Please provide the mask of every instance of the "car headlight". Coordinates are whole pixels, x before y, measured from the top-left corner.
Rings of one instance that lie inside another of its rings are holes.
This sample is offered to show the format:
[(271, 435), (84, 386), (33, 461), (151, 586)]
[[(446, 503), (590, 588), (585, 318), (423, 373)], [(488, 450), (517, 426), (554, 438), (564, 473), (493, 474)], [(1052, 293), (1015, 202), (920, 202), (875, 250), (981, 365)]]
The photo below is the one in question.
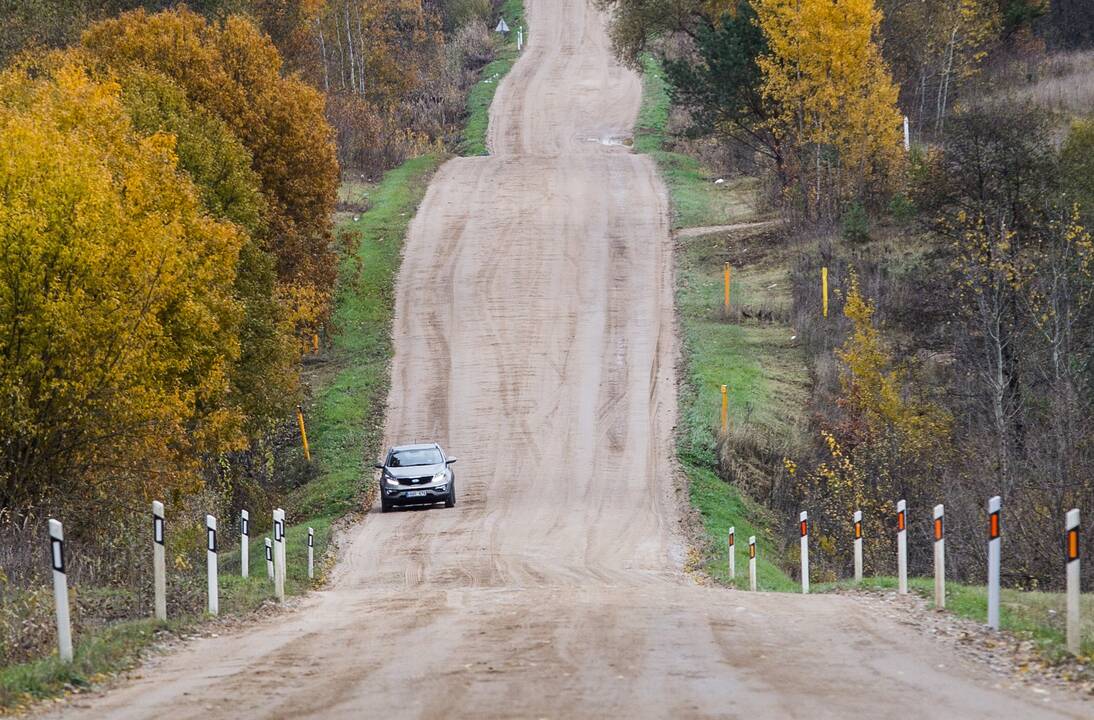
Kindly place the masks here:
[(398, 486), (399, 484), (397, 479), (388, 475), (385, 479), (386, 484), (393, 486)]
[(446, 472), (440, 472), (434, 475), (431, 482), (434, 483), (443, 482), (446, 478)]

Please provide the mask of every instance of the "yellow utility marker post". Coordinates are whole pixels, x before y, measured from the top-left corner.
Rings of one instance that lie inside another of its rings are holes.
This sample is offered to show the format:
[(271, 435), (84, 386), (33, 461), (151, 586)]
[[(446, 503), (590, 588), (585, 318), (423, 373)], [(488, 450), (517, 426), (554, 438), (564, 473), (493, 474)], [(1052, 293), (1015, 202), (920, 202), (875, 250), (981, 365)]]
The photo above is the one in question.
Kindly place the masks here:
[(822, 296), (822, 313), (824, 318), (828, 318), (828, 269), (826, 266), (821, 268)]
[(301, 406), (298, 406), (298, 421), (305, 458), (310, 463), (310, 451), (306, 431), (303, 411)]
[(731, 282), (732, 270), (731, 266), (728, 262), (724, 264), (724, 312), (727, 318), (730, 314), (731, 300)]

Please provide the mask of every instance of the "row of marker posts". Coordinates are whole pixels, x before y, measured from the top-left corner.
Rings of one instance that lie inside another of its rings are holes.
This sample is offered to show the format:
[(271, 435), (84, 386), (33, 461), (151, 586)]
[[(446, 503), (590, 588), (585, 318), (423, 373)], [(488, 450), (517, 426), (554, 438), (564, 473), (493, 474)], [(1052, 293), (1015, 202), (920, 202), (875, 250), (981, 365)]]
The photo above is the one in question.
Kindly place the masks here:
[[(63, 662), (72, 662), (73, 651), (65, 559), (65, 544), (62, 522), (50, 518), (49, 525), (50, 551), (54, 590), (59, 656)], [(154, 616), (159, 621), (166, 621), (166, 566), (165, 549), (166, 525), (164, 504), (155, 500), (152, 504)], [(285, 529), (285, 511), (279, 507), (274, 512), (274, 540), (265, 538), (268, 577), (274, 581), (276, 598), (283, 603), (287, 563)], [(205, 522), (206, 530), (208, 614), (216, 616), (219, 612), (217, 519), (211, 515), (206, 515)], [(249, 577), (249, 512), (243, 509), (240, 516), (241, 554), (241, 573), (244, 578)], [(307, 536), (307, 571), (309, 580), (314, 578), (314, 529), (309, 526)]]
[[(1081, 594), (1079, 541), (1080, 523), (1080, 510), (1072, 509), (1066, 514), (1065, 529), (1066, 596), (1066, 641), (1069, 652), (1078, 656), (1080, 650), (1080, 598)], [(987, 624), (998, 631), (1000, 625), (1001, 525), (1002, 500), (1000, 496), (993, 496), (988, 502), (988, 605)], [(945, 609), (945, 529), (944, 506), (940, 504), (933, 508), (932, 529), (934, 557), (934, 602), (938, 609)], [(903, 595), (908, 593), (907, 561), (907, 502), (901, 499), (896, 505), (898, 572), (898, 592)], [(809, 525), (807, 511), (801, 511), (799, 518), (802, 593), (809, 593)], [(855, 510), (853, 518), (854, 568), (855, 582), (861, 582), (863, 578), (863, 550), (862, 511)], [(736, 580), (735, 527), (730, 526), (728, 533), (727, 546), (729, 580)], [(749, 588), (756, 591), (756, 536), (749, 536)]]

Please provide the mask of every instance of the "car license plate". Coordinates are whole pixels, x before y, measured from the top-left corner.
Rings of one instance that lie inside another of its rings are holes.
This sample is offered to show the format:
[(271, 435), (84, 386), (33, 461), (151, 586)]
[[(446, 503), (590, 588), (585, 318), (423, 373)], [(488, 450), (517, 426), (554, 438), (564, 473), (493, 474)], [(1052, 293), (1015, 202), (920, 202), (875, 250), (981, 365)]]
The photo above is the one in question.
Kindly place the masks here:
[(415, 498), (424, 497), (427, 495), (426, 491), (410, 491), (406, 494), (408, 498)]

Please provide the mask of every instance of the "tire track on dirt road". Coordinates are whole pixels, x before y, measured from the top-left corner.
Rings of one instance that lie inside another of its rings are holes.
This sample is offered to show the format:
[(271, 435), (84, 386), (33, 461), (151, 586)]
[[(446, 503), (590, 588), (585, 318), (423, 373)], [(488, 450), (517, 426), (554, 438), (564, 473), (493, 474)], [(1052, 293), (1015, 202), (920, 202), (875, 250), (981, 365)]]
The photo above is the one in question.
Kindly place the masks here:
[(927, 717), (1081, 717), (1088, 709), (1062, 697), (1035, 704), (941, 646), (874, 612), (865, 598), (744, 593), (698, 586), (683, 574), (672, 438), (676, 413), (672, 257), (666, 193), (652, 162), (618, 144), (631, 130), (640, 104), (640, 79), (614, 62), (602, 15), (586, 0), (525, 0), (532, 30), (527, 50), (498, 90), (491, 112), (491, 157), (452, 160), (435, 178), (410, 228), (397, 293), (394, 364), (385, 433), (389, 443), (436, 439), (460, 459), (456, 508), (369, 515), (348, 531), (330, 586), (303, 599), (299, 608), (222, 637), (202, 639), (146, 664), (137, 680), (66, 708), (68, 717), (176, 720), (219, 718), (604, 718), (720, 718)]

